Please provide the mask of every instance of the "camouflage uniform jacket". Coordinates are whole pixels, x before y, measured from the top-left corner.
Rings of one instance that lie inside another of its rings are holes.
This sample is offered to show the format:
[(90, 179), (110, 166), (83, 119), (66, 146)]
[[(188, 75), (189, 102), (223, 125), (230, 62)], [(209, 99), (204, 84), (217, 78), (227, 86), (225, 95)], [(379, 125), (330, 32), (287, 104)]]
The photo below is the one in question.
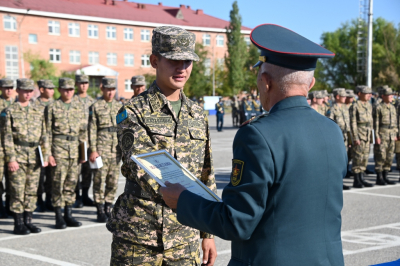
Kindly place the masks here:
[[(216, 192), (216, 186), (211, 154), (211, 142), (209, 133), (208, 118), (203, 114), (203, 109), (189, 99), (181, 91), (182, 107), (177, 118), (170, 103), (157, 87), (155, 81), (147, 91), (132, 99), (122, 108), (117, 118), (122, 114), (127, 118), (118, 124), (118, 132), (119, 146), (121, 147), (123, 164), (121, 168), (122, 174), (129, 180), (137, 181), (141, 188), (151, 194), (151, 200), (143, 200), (124, 193), (119, 198), (114, 208), (114, 213), (108, 221), (107, 227), (115, 236), (123, 238), (142, 244), (152, 246), (160, 246), (166, 249), (202, 238), (212, 238), (213, 236), (181, 224), (177, 220), (176, 214), (163, 202), (159, 190), (159, 184), (130, 159), (131, 154), (141, 154), (165, 149), (173, 156), (187, 169), (197, 177), (214, 192)], [(126, 134), (131, 134), (131, 139), (125, 138)]]
[(85, 97), (87, 98), (82, 98), (78, 95), (74, 95), (73, 100), (74, 102), (75, 100), (77, 101), (81, 104), (83, 105), (85, 117), (88, 125), (89, 121), (90, 112), (89, 110), (92, 105), (96, 102), (96, 100), (89, 96)]
[(93, 152), (96, 151), (102, 156), (104, 155), (109, 157), (116, 153), (120, 153), (117, 136), (117, 131), (116, 133), (117, 126), (115, 117), (122, 105), (122, 104), (114, 99), (111, 103), (111, 108), (109, 105), (104, 99), (100, 99), (92, 105), (90, 109), (91, 118), (90, 121), (89, 131), (90, 147)]
[(374, 126), (375, 134), (376, 138), (379, 138), (385, 140), (395, 140), (398, 131), (398, 127), (397, 114), (396, 109), (391, 103), (387, 104), (382, 101), (381, 103), (374, 108)]
[(42, 111), (43, 113), (46, 107), (54, 102), (54, 99), (50, 99), (46, 102), (44, 102), (39, 96), (37, 99), (32, 102), (39, 107)]
[(37, 152), (39, 144), (41, 147), (44, 161), (48, 161), (49, 149), (48, 137), (47, 135), (44, 116), (42, 111), (35, 105), (30, 103), (27, 110), (21, 106), (19, 102), (16, 102), (2, 112), (6, 114), (4, 134), (4, 146), (6, 162), (13, 162), (34, 164), (40, 161)]
[(350, 122), (349, 113), (347, 106), (344, 104), (340, 104), (335, 103), (331, 108), (331, 111), (329, 117), (330, 118), (336, 122), (341, 129), (344, 135), (345, 135), (351, 130), (350, 126)]
[[(51, 155), (57, 158), (74, 159), (79, 157), (78, 142), (82, 142), (87, 141), (87, 122), (84, 111), (81, 104), (77, 101), (72, 100), (68, 111), (61, 98), (46, 107), (45, 112), (47, 129), (49, 136), (49, 142), (51, 146)], [(73, 138), (73, 141), (55, 137), (58, 136), (67, 136)]]
[(10, 101), (6, 101), (0, 94), (0, 110), (1, 114), (0, 119), (0, 130), (1, 138), (0, 157), (0, 161), (4, 160), (4, 133), (5, 121), (6, 113), (4, 112), (7, 107), (14, 103), (15, 99), (13, 98), (12, 97)]
[(352, 104), (349, 110), (350, 114), (351, 128), (354, 141), (362, 140), (365, 141), (369, 141), (371, 137), (372, 129), (373, 125), (372, 110), (372, 106), (369, 102), (357, 101)]

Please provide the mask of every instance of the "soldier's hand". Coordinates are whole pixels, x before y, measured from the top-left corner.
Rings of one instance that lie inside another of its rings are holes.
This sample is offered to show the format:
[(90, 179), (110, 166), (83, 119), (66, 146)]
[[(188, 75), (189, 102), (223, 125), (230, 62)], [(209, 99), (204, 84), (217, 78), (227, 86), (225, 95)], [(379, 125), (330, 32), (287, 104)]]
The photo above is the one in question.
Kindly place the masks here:
[(356, 140), (355, 142), (354, 140), (354, 145), (357, 146), (361, 144), (360, 140)]
[(49, 156), (49, 165), (53, 167), (56, 166), (56, 162), (54, 157), (53, 156)]
[(217, 252), (214, 239), (209, 239), (205, 238), (202, 242), (203, 258), (202, 265), (213, 266), (217, 256)]
[(376, 144), (380, 145), (381, 143), (381, 139), (377, 138), (376, 139)]
[(18, 170), (19, 169), (19, 165), (18, 162), (10, 162), (9, 161), (8, 166), (9, 171), (14, 172)]
[(48, 162), (44, 162), (43, 165), (43, 167), (46, 167), (50, 164)]
[(85, 160), (79, 160), (80, 164), (82, 164), (86, 162)]
[(161, 193), (166, 204), (172, 209), (176, 209), (177, 208), (177, 204), (180, 194), (187, 189), (183, 186), (177, 183), (178, 184), (173, 184), (167, 181), (165, 183), (166, 187), (161, 187), (160, 189), (160, 193)]
[(91, 153), (89, 159), (90, 161), (94, 163), (97, 157), (99, 157), (99, 154), (95, 151)]

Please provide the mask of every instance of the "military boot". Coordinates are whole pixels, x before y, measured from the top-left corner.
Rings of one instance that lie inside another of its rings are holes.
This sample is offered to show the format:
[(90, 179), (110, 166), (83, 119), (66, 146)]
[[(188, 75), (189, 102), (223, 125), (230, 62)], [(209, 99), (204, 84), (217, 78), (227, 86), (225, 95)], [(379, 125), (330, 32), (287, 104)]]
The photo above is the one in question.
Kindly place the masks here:
[(361, 183), (362, 183), (364, 187), (373, 187), (374, 185), (369, 183), (364, 180), (363, 173), (360, 173), (359, 175)]
[(396, 183), (394, 182), (389, 180), (388, 177), (388, 171), (383, 171), (383, 178), (384, 182), (385, 182), (390, 185), (394, 185)]
[(370, 174), (374, 174), (374, 172), (369, 170), (370, 169), (366, 169), (364, 173), (368, 175)]
[(29, 229), (25, 226), (23, 219), (23, 214), (21, 213), (14, 213), (14, 228), (13, 233), (19, 235), (27, 235), (31, 233)]
[(8, 215), (5, 208), (3, 204), (3, 201), (1, 197), (0, 198), (0, 219), (4, 219), (8, 218)]
[(377, 185), (386, 185), (386, 184), (383, 178), (382, 177), (382, 172), (377, 172), (376, 186)]
[(97, 222), (101, 223), (105, 223), (107, 221), (107, 217), (104, 211), (104, 205), (102, 204), (98, 204), (96, 205), (97, 211)]
[(343, 184), (343, 190), (350, 190), (350, 187)]
[(62, 207), (55, 207), (54, 209), (56, 217), (56, 223), (55, 228), (58, 229), (64, 229), (68, 226), (67, 225), (62, 215), (61, 208)]
[(67, 226), (72, 227), (80, 227), (82, 225), (81, 222), (77, 221), (76, 219), (72, 217), (72, 206), (70, 206), (66, 205), (64, 209), (64, 219), (67, 225)]
[(31, 233), (40, 233), (41, 231), (41, 229), (32, 224), (32, 212), (24, 212), (24, 222), (25, 226), (29, 229)]
[(353, 187), (356, 188), (362, 188), (364, 187), (361, 181), (360, 182), (360, 177), (361, 173), (356, 173), (354, 174), (354, 178)]
[(6, 211), (9, 216), (13, 216), (13, 212), (11, 212), (10, 207), (10, 196), (8, 195), (6, 195), (5, 207)]
[(51, 193), (46, 193), (45, 199), (45, 203), (46, 209), (50, 211), (54, 211), (54, 208), (51, 201), (52, 195)]
[(76, 200), (73, 206), (75, 208), (83, 208), (82, 197), (80, 194), (80, 190), (79, 189), (76, 193)]
[(46, 205), (44, 201), (43, 200), (42, 195), (38, 195), (37, 200), (37, 204), (36, 202), (37, 208), (36, 207), (35, 212), (42, 212), (40, 213), (46, 212)]
[(89, 198), (89, 192), (88, 194), (89, 188), (82, 188), (82, 202), (84, 206), (95, 206), (92, 199)]
[(106, 214), (108, 218), (110, 218), (112, 207), (113, 209), (113, 205), (111, 203), (107, 203), (106, 201), (104, 209), (105, 210), (105, 214)]

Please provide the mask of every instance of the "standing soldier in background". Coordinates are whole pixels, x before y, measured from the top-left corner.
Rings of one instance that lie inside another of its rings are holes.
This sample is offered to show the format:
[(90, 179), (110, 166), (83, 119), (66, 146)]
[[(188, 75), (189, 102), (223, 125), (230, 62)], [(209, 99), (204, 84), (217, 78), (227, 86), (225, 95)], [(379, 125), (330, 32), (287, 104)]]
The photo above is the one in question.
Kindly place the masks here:
[(353, 152), (353, 160), (352, 171), (354, 175), (354, 180), (353, 187), (357, 188), (368, 187), (372, 187), (373, 185), (365, 181), (363, 175), (368, 163), (371, 139), (372, 139), (373, 120), (372, 115), (372, 106), (369, 102), (372, 92), (371, 88), (364, 86), (357, 86), (356, 90), (358, 91), (359, 100), (352, 105), (349, 110), (350, 114), (351, 127), (354, 147)]
[[(78, 163), (84, 163), (84, 160), (79, 160), (79, 143), (87, 141), (87, 119), (85, 115), (85, 111), (80, 103), (73, 99), (74, 91), (74, 80), (69, 78), (59, 78), (59, 86), (60, 98), (48, 106), (46, 111), (47, 117), (47, 126), (49, 130), (49, 142), (51, 146), (51, 154), (49, 157), (49, 164), (56, 167), (52, 167), (52, 202), (56, 216), (56, 229), (64, 229), (67, 225), (73, 227), (78, 227), (82, 224), (72, 217), (72, 205), (74, 202), (74, 191), (78, 177)], [(64, 219), (62, 216), (61, 209), (64, 205)]]
[[(37, 194), (37, 209), (34, 211), (45, 212), (47, 208), (50, 211), (54, 211), (51, 202), (51, 191), (52, 187), (51, 172), (51, 166), (41, 167), (40, 177), (39, 182)], [(45, 117), (44, 109), (55, 100), (53, 98), (55, 86), (51, 80), (40, 80), (37, 82), (39, 89), (40, 93), (40, 97), (35, 100), (34, 103), (42, 112)], [(44, 192), (46, 193), (45, 198), (45, 203), (42, 197)]]
[(396, 109), (392, 103), (394, 93), (390, 87), (382, 87), (380, 91), (382, 102), (374, 107), (374, 127), (377, 149), (377, 153), (375, 159), (375, 169), (377, 176), (376, 183), (377, 185), (396, 184), (388, 179), (388, 173), (391, 169), (394, 153), (396, 139), (397, 141), (398, 129), (398, 123)]
[[(344, 142), (345, 148), (346, 146), (346, 151), (348, 150), (349, 134), (351, 134), (350, 130), (351, 132), (349, 113), (347, 108), (345, 105), (346, 97), (347, 93), (346, 95), (345, 89), (341, 89), (334, 91), (334, 93), (336, 102), (333, 105), (330, 113), (329, 118), (333, 120), (337, 123), (341, 130), (343, 135)], [(350, 189), (349, 187), (343, 184), (343, 189), (346, 190)]]
[[(84, 206), (94, 206), (93, 201), (89, 197), (89, 189), (91, 185), (92, 177), (92, 171), (88, 161), (78, 166), (78, 175), (77, 179), (78, 181), (75, 190), (76, 196), (76, 200), (74, 206), (76, 208), (81, 208)], [(75, 83), (78, 89), (78, 95), (74, 96), (73, 100), (77, 101), (81, 104), (84, 111), (87, 127), (89, 126), (89, 107), (96, 101), (86, 93), (89, 87), (89, 77), (86, 75), (75, 75)], [(90, 156), (90, 149), (87, 150), (87, 156)], [(79, 172), (81, 175), (81, 182), (79, 182)], [(82, 195), (80, 194), (80, 190), (82, 190)]]
[(222, 131), (224, 119), (224, 104), (222, 100), (222, 97), (220, 97), (219, 100), (219, 102), (215, 104), (216, 115), (217, 121), (217, 131), (220, 132)]
[(233, 127), (237, 127), (241, 124), (239, 123), (240, 118), (239, 107), (240, 109), (239, 103), (237, 99), (237, 96), (232, 96), (231, 101), (232, 123)]
[(49, 147), (44, 116), (42, 110), (36, 105), (29, 102), (35, 88), (33, 80), (27, 79), (17, 79), (17, 85), (18, 101), (14, 103), (4, 111), (6, 116), (6, 121), (4, 131), (4, 148), (9, 174), (10, 180), (11, 210), (14, 215), (14, 233), (20, 235), (25, 235), (31, 233), (40, 233), (41, 229), (32, 224), (32, 216), (37, 200), (37, 191), (40, 173), (41, 162), (37, 146), (41, 145), (43, 166), (45, 168), (48, 164), (48, 159)]
[(115, 116), (123, 105), (114, 99), (116, 91), (116, 80), (109, 78), (103, 78), (101, 90), (104, 96), (93, 104), (91, 108), (90, 130), (89, 135), (91, 152), (90, 161), (95, 162), (96, 158), (101, 156), (103, 163), (103, 167), (99, 169), (94, 169), (93, 188), (94, 199), (97, 209), (97, 222), (105, 223), (110, 214), (118, 184), (119, 172), (121, 156), (121, 151), (118, 145), (116, 122)]
[(247, 99), (244, 99), (243, 104), (243, 109), (244, 117), (245, 121), (246, 121), (252, 118), (252, 114), (256, 112), (255, 111), (253, 103), (252, 96), (248, 94)]
[[(5, 115), (0, 118), (1, 141), (0, 156), (0, 218), (6, 218), (11, 215), (10, 206), (9, 181), (7, 167), (4, 160), (4, 146), (3, 148), (4, 138), (3, 131), (5, 123)], [(0, 97), (0, 112), (1, 112), (16, 100), (12, 97), (14, 84), (12, 79), (5, 78), (0, 80), (0, 88), (2, 93)], [(5, 208), (3, 204), (2, 196), (5, 191), (6, 193), (6, 197)], [(2, 182), (4, 175), (5, 179), (6, 188), (5, 190)]]
[(322, 91), (314, 91), (313, 94), (313, 98), (311, 106), (312, 108), (322, 115), (326, 116), (326, 107), (324, 103), (324, 95)]
[(132, 97), (132, 98), (137, 96), (141, 93), (145, 91), (146, 87), (145, 77), (141, 75), (136, 75), (138, 76), (133, 76), (131, 79), (131, 88), (134, 92), (134, 94)]
[(349, 109), (352, 104), (353, 104), (355, 97), (354, 91), (349, 89), (347, 90), (346, 91), (347, 96), (346, 99), (346, 105), (348, 109)]
[[(352, 173), (349, 165), (353, 158), (353, 150), (354, 144), (353, 139), (350, 144), (347, 152), (348, 158), (348, 163), (347, 167), (348, 171), (347, 170), (346, 178), (350, 178), (352, 175)], [(348, 111), (350, 111), (349, 110), (351, 106), (354, 101), (355, 97), (353, 90), (348, 89), (347, 91), (346, 89), (346, 98), (345, 105)]]

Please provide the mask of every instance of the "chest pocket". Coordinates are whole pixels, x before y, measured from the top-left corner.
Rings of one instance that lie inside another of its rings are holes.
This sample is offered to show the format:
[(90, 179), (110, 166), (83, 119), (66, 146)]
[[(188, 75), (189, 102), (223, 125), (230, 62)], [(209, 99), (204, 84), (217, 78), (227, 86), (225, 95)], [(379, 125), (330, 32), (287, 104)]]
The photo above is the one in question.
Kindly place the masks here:
[(103, 127), (108, 127), (111, 120), (109, 113), (107, 109), (98, 109), (97, 112), (98, 123), (98, 127), (102, 128)]
[(192, 128), (194, 127), (190, 128), (189, 127), (189, 131), (191, 139), (196, 140), (200, 140), (205, 141), (207, 139), (205, 133), (203, 129), (197, 128)]
[(15, 132), (21, 132), (25, 127), (26, 122), (26, 117), (22, 114), (18, 114), (16, 115), (12, 115), (12, 131)]

